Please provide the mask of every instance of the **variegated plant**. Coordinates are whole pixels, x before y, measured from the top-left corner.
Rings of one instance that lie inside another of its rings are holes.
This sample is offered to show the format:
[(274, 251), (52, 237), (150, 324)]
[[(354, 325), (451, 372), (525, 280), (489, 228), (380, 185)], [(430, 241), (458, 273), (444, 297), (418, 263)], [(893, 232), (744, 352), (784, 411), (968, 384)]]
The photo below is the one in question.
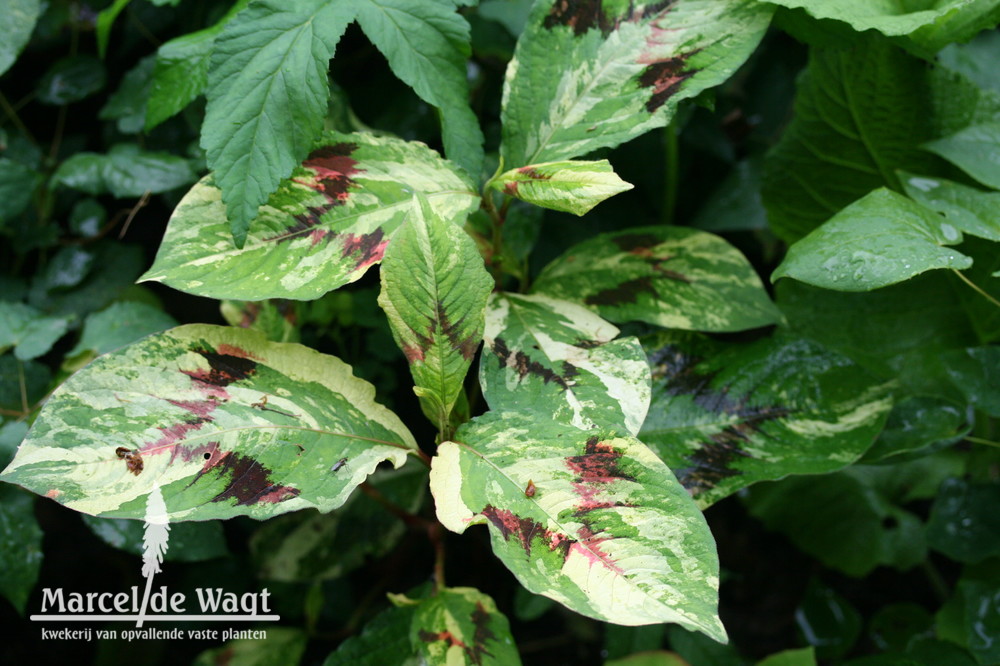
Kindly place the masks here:
[[(326, 663), (343, 663), (390, 631), (407, 640), (385, 647), (387, 663), (514, 664), (518, 659), (507, 621), (491, 598), (474, 588), (445, 586), (443, 530), (488, 529), (493, 552), (525, 588), (589, 617), (626, 626), (672, 622), (726, 642), (718, 611), (719, 561), (702, 508), (757, 481), (834, 471), (857, 460), (878, 436), (893, 405), (895, 384), (789, 329), (750, 261), (734, 245), (707, 231), (637, 220), (560, 247), (549, 264), (532, 273), (528, 259), (540, 219), (524, 213), (531, 205), (582, 217), (606, 199), (632, 189), (597, 152), (671, 123), (680, 105), (725, 82), (751, 55), (769, 25), (775, 3), (793, 7), (807, 3), (749, 0), (537, 0), (505, 72), (499, 145), (487, 156), (468, 98), (469, 25), (456, 0), (252, 0), (208, 30), (162, 45), (146, 122), (155, 126), (204, 91), (208, 108), (201, 139), (210, 170), (177, 204), (154, 262), (141, 279), (220, 301), (228, 326), (195, 324), (169, 329), (98, 357), (55, 390), (1, 478), (91, 516), (142, 519), (154, 490), (171, 522), (283, 515), (261, 533), (283, 539), (281, 549), (253, 548), (261, 576), (286, 582), (330, 578), (391, 547), (404, 530), (396, 520), (370, 518), (381, 507), (428, 533), (437, 552), (431, 593), (392, 596), (395, 606)], [(437, 436), (419, 440), (344, 361), (301, 345), (295, 306), (357, 281), (379, 263), (380, 305), (412, 377), (413, 392)], [(376, 132), (323, 130), (329, 99), (327, 64), (348, 24), (356, 20), (401, 80), (440, 112), (444, 156), (424, 144)], [(0, 322), (0, 347), (26, 360), (44, 352), (71, 321), (12, 306)], [(879, 287), (931, 268), (966, 266), (944, 246), (960, 240), (927, 211), (913, 241), (952, 259), (879, 276)], [(817, 260), (806, 237), (773, 277), (841, 279)], [(177, 108), (163, 106), (184, 62), (192, 66)], [(898, 207), (899, 193), (882, 193), (874, 204)], [(849, 225), (833, 220), (822, 233), (847, 234)], [(870, 275), (850, 273), (858, 289), (871, 289)], [(833, 258), (850, 271), (853, 245)], [(368, 547), (358, 547), (349, 537), (370, 529)], [(748, 331), (748, 341), (703, 336)]]

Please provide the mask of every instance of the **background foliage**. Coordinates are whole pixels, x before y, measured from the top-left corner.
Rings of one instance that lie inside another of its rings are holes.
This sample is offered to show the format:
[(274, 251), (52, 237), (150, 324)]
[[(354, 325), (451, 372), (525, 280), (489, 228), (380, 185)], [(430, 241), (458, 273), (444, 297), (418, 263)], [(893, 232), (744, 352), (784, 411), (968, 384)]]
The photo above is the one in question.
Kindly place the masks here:
[[(0, 582), (4, 660), (112, 663), (401, 663), (415, 655), (442, 664), (449, 642), (424, 637), (418, 627), (446, 627), (465, 639), (467, 663), (748, 664), (1000, 664), (1000, 457), (998, 445), (1000, 338), (1000, 77), (1000, 3), (987, 0), (907, 4), (819, 0), (679, 0), (675, 3), (381, 0), (268, 2), (6, 0), (0, 4), (0, 352), (0, 454), (5, 466), (35, 424), (0, 490)], [(235, 434), (166, 471), (197, 476), (187, 518), (244, 517), (173, 524), (163, 585), (271, 591), (283, 620), (266, 644), (42, 642), (30, 621), (43, 587), (102, 592), (140, 584), (141, 523), (108, 516), (141, 516), (143, 494), (119, 460), (88, 480), (73, 476), (76, 462), (141, 422), (174, 443), (203, 428), (285, 428), (290, 417), (319, 421), (327, 430), (304, 439)], [(575, 541), (600, 554), (604, 531), (639, 553), (669, 553), (673, 567), (690, 567), (675, 603), (609, 609), (563, 574)], [(284, 510), (320, 506), (280, 515), (254, 489), (198, 473), (202, 454), (234, 476), (256, 464), (285, 473), (307, 449), (335, 481), (292, 478), (266, 487)], [(104, 395), (159, 376), (149, 401), (99, 412), (103, 429), (81, 430), (79, 419)], [(621, 526), (622, 505), (647, 511), (642, 524), (681, 524), (686, 543)], [(544, 526), (540, 516), (576, 492), (577, 520)], [(69, 432), (57, 463), (22, 462)], [(358, 431), (384, 445), (346, 450), (335, 432)], [(418, 444), (436, 459), (430, 476), (417, 459), (398, 467)], [(609, 484), (629, 496), (588, 510)], [(262, 365), (241, 365), (226, 349), (237, 343)], [(214, 394), (191, 389), (194, 375), (214, 380)], [(600, 475), (586, 464), (615, 455)], [(224, 494), (240, 508), (206, 502)], [(284, 343), (300, 342), (343, 363)], [(722, 579), (715, 612), (714, 565)], [(505, 478), (518, 492), (494, 493)]]

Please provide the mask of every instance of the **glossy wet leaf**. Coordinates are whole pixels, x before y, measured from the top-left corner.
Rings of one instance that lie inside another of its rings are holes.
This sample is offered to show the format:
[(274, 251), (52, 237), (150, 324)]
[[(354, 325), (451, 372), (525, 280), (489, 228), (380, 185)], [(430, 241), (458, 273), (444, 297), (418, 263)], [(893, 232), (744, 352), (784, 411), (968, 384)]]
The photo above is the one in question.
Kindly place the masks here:
[(767, 528), (783, 533), (800, 549), (829, 567), (854, 577), (863, 577), (880, 565), (892, 566), (902, 570), (912, 568), (927, 556), (922, 523), (917, 516), (897, 505), (887, 493), (879, 490), (877, 481), (843, 471), (818, 477), (793, 477), (777, 482), (756, 485), (750, 489), (747, 501), (751, 515), (761, 520)]
[(210, 27), (175, 38), (161, 45), (157, 51), (145, 118), (145, 129), (148, 131), (180, 111), (203, 93), (208, 83), (209, 64), (215, 39), (229, 21), (248, 4), (249, 0), (238, 0), (222, 18)]
[(519, 666), (521, 662), (506, 618), (497, 610), (494, 600), (474, 588), (447, 588), (424, 600), (416, 607), (409, 632), (411, 645), (430, 664), (490, 666)]
[(98, 115), (101, 120), (115, 120), (118, 131), (127, 134), (135, 134), (143, 130), (155, 61), (155, 56), (148, 56), (140, 61), (125, 74), (115, 93), (110, 96)]
[(607, 160), (594, 161), (567, 161), (543, 163), (516, 168), (499, 175), (489, 182), (493, 188), (506, 194), (539, 206), (582, 216), (603, 200), (622, 192), (632, 189), (632, 185), (620, 179)]
[(459, 222), (481, 202), (472, 185), (451, 166), (423, 144), (364, 134), (343, 134), (327, 132), (314, 141), (310, 155), (279, 188), (261, 210), (242, 249), (235, 247), (220, 192), (210, 176), (194, 186), (174, 210), (154, 265), (141, 279), (159, 281), (177, 289), (207, 297), (258, 300), (269, 298), (313, 299), (361, 277), (370, 266), (380, 261), (391, 236), (409, 213), (414, 190), (425, 195), (436, 215)]
[(8, 301), (0, 301), (0, 354), (13, 347), (15, 357), (22, 362), (44, 355), (67, 331), (72, 318), (64, 316), (47, 316), (37, 309), (23, 303)]
[(929, 100), (926, 64), (872, 35), (849, 48), (812, 48), (808, 66), (798, 80), (793, 119), (777, 144), (765, 159), (762, 195), (772, 230), (787, 242), (797, 241), (852, 202), (880, 187), (899, 188), (895, 169), (933, 172), (929, 154), (917, 148), (921, 142), (933, 138), (933, 115), (928, 112)]
[(970, 404), (994, 417), (1000, 417), (1000, 349), (994, 346), (952, 350), (943, 357), (948, 375), (958, 388), (968, 399)]
[(568, 3), (556, 0), (535, 3), (506, 74), (502, 114), (503, 129), (502, 154), (505, 166), (510, 168), (577, 157), (603, 147), (613, 147), (669, 122), (679, 103), (727, 80), (758, 45), (773, 11), (766, 4), (747, 0), (681, 0), (669, 3), (646, 3), (640, 6), (611, 2)]
[(1000, 586), (995, 576), (991, 579), (986, 577), (980, 578), (969, 577), (958, 582), (957, 595), (962, 611), (962, 631), (966, 646), (982, 665), (1000, 661)]
[(539, 412), (546, 419), (553, 419), (585, 429), (596, 426), (622, 428), (633, 435), (637, 432), (648, 410), (650, 377), (642, 348), (634, 336), (615, 340), (619, 332), (617, 328), (581, 306), (548, 297), (498, 293), (491, 298), (487, 311), (484, 352), (481, 358), (479, 374), (483, 395), (492, 410), (524, 413)]
[(987, 192), (943, 179), (900, 173), (904, 190), (910, 198), (931, 210), (942, 215), (952, 225), (961, 232), (1000, 242), (1000, 221), (995, 212), (1000, 205), (1000, 192)]
[[(89, 245), (85, 253), (90, 257), (84, 261), (89, 267), (79, 282), (70, 288), (66, 288), (66, 282), (74, 271), (46, 273), (33, 280), (29, 294), (29, 304), (53, 315), (63, 315), (74, 314), (81, 318), (108, 305), (133, 283), (146, 262), (141, 246), (103, 239)], [(79, 252), (70, 252), (75, 256)], [(80, 274), (76, 272), (74, 279)]]
[(165, 192), (194, 182), (197, 176), (190, 163), (183, 158), (169, 153), (144, 151), (134, 144), (116, 144), (105, 154), (78, 152), (61, 164), (53, 176), (53, 181), (67, 187), (94, 195), (109, 193), (118, 198), (139, 197), (148, 192), (154, 194)]
[(930, 547), (959, 562), (975, 563), (996, 555), (1000, 555), (1000, 514), (996, 510), (1000, 505), (1000, 483), (977, 484), (953, 477), (942, 484), (931, 511), (927, 526), (927, 539)]
[(647, 347), (653, 370), (653, 400), (639, 436), (659, 455), (703, 508), (751, 484), (795, 474), (823, 474), (845, 467), (859, 458), (880, 433), (892, 404), (891, 385), (874, 378), (846, 357), (801, 339), (777, 337), (746, 344), (730, 344), (667, 338), (649, 343)]
[(439, 520), (450, 530), (462, 533), (472, 524), (488, 523), (494, 552), (529, 591), (549, 597), (579, 613), (616, 624), (636, 625), (675, 622), (723, 641), (726, 633), (717, 615), (718, 564), (714, 542), (700, 511), (665, 465), (641, 442), (618, 431), (599, 428), (588, 430), (520, 414), (491, 412), (461, 427), (452, 441), (441, 444), (432, 463), (431, 484)]
[(931, 447), (936, 449), (958, 441), (968, 433), (971, 427), (963, 404), (937, 397), (916, 395), (896, 402), (890, 412), (884, 428), (873, 445), (864, 454), (862, 462), (892, 461), (895, 456), (921, 455), (921, 450)]
[[(368, 559), (381, 557), (395, 547), (407, 529), (404, 523), (364, 492), (358, 491), (351, 495), (343, 506), (332, 512), (301, 511), (275, 518), (262, 525), (251, 538), (250, 543), (259, 578), (289, 582), (307, 582), (337, 578), (363, 565)], [(384, 498), (406, 511), (414, 514), (419, 511), (426, 495), (427, 478), (426, 467), (411, 465), (398, 470), (377, 471), (367, 483)]]
[(1000, 122), (970, 126), (950, 136), (926, 143), (924, 148), (943, 157), (960, 168), (979, 182), (994, 189), (1000, 189)]
[(443, 432), (453, 408), (463, 389), (463, 382), (483, 335), (486, 303), (494, 284), (473, 241), (461, 227), (435, 213), (424, 196), (419, 194), (414, 197), (404, 225), (395, 233), (385, 254), (380, 274), (382, 288), (378, 302), (387, 315), (395, 341), (406, 357), (414, 382), (414, 391), (419, 397), (425, 414)]
[(230, 640), (218, 647), (204, 651), (194, 659), (191, 666), (218, 666), (222, 664), (229, 666), (297, 666), (305, 653), (309, 638), (302, 629), (279, 626), (268, 626), (266, 630), (266, 638)]
[(42, 545), (43, 533), (35, 518), (33, 497), (9, 486), (0, 486), (0, 592), (20, 613), (24, 613), (30, 595), (38, 578), (43, 558)]
[(877, 611), (872, 617), (869, 623), (868, 634), (874, 644), (881, 650), (894, 650), (903, 651), (912, 640), (918, 636), (927, 634), (933, 627), (933, 616), (924, 608), (918, 604), (912, 603), (894, 603), (885, 606)]
[(76, 345), (66, 356), (73, 356), (88, 351), (98, 354), (103, 354), (131, 343), (145, 336), (162, 331), (177, 325), (176, 320), (162, 310), (145, 303), (130, 301), (120, 301), (101, 311), (93, 313), (86, 318), (80, 339)]
[(89, 55), (77, 55), (58, 60), (39, 80), (36, 87), (38, 100), (47, 105), (64, 105), (84, 99), (103, 88), (106, 82), (106, 73), (103, 63), (96, 57)]
[(546, 267), (533, 285), (533, 292), (587, 305), (609, 320), (619, 322), (636, 320), (671, 328), (711, 331), (734, 331), (760, 327), (780, 321), (780, 314), (771, 302), (752, 266), (740, 252), (718, 236), (684, 227), (645, 227), (602, 234), (573, 247)]
[(862, 616), (849, 602), (832, 589), (814, 579), (807, 588), (800, 606), (796, 609), (795, 616), (796, 623), (806, 642), (816, 649), (817, 656), (826, 659), (839, 657), (848, 652), (859, 638), (862, 626)]
[(228, 22), (214, 39), (209, 69), (206, 112), (201, 141), (231, 223), (232, 234), (238, 246), (243, 247), (249, 225), (258, 213), (258, 209), (307, 155), (321, 129), (329, 94), (328, 63), (340, 38), (356, 12), (350, 3), (330, 3), (319, 0), (284, 3), (268, 1), (255, 3)]
[(17, 448), (23, 440), (27, 433), (29, 424), (25, 421), (19, 420), (12, 420), (3, 423), (0, 427), (0, 465), (6, 466), (13, 458)]
[[(229, 555), (221, 522), (216, 521), (178, 523), (170, 526), (169, 537), (169, 546), (164, 555), (164, 561), (193, 562), (214, 559)], [(142, 521), (134, 520), (93, 517), (85, 514), (81, 516), (85, 525), (101, 540), (114, 548), (140, 557), (143, 552), (144, 529)]]
[(29, 167), (4, 157), (0, 161), (0, 227), (16, 219), (27, 209), (31, 202), (34, 190), (41, 180), (41, 174)]
[(890, 190), (884, 188), (875, 191), (846, 207), (808, 235), (791, 246), (784, 260), (772, 274), (772, 282), (786, 276), (823, 288), (844, 291), (867, 291), (897, 283), (929, 270), (948, 268), (959, 270), (969, 268), (973, 263), (971, 258), (947, 246), (959, 244), (963, 237), (961, 231), (935, 213)]
[(995, 31), (984, 31), (967, 43), (961, 44), (951, 44), (944, 48), (938, 55), (938, 61), (944, 67), (962, 74), (981, 88), (1000, 92), (1000, 83), (995, 75), (994, 66), (1000, 54), (1000, 34)]
[(721, 182), (698, 212), (691, 226), (711, 232), (761, 230), (768, 226), (767, 213), (761, 200), (762, 159), (752, 158), (737, 163), (728, 177)]
[(450, 2), (423, 2), (419, 0), (352, 0), (350, 4), (357, 13), (357, 21), (366, 35), (385, 57), (394, 74), (411, 88), (422, 99), (440, 109), (442, 138), (446, 156), (460, 166), (471, 176), (478, 178), (483, 160), (483, 136), (477, 118), (470, 108), (467, 78), (467, 61), (470, 55), (469, 24)]
[(48, 401), (2, 479), (47, 496), (75, 510), (104, 517), (143, 518), (147, 495), (155, 485), (161, 490), (171, 521), (213, 519), (246, 514), (260, 519), (310, 506), (326, 512), (339, 506), (382, 460), (391, 460), (396, 468), (416, 446), (410, 433), (394, 414), (374, 401), (374, 387), (352, 375), (349, 365), (299, 345), (271, 343), (254, 331), (227, 327), (188, 325), (148, 337), (125, 348), (100, 357), (61, 385)]
[(4, 34), (4, 39), (0, 45), (0, 75), (4, 74), (14, 63), (21, 51), (29, 41), (36, 22), (41, 12), (42, 4), (39, 0), (5, 0), (0, 8), (0, 34)]
[(402, 666), (418, 666), (421, 662), (416, 650), (411, 643), (409, 633), (416, 610), (416, 605), (405, 605), (384, 610), (367, 623), (360, 634), (347, 639), (323, 661), (323, 666), (384, 666), (388, 664), (398, 664)]

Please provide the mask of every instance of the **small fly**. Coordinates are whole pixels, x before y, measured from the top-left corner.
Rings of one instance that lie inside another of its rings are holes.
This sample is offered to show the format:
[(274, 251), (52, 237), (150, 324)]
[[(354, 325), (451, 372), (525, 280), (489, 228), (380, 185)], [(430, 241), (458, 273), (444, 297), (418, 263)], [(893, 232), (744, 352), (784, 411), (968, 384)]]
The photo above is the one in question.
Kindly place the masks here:
[(335, 463), (330, 469), (331, 472), (338, 472), (342, 468), (346, 466), (348, 462), (348, 458), (344, 457)]

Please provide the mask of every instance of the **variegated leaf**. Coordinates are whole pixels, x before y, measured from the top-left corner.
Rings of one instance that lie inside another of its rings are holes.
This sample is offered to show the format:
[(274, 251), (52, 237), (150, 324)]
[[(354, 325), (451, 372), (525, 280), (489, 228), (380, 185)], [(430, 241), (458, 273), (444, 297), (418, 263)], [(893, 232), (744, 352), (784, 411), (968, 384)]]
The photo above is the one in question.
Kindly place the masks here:
[(234, 245), (224, 205), (210, 176), (194, 186), (176, 207), (154, 265), (140, 280), (156, 280), (180, 290), (206, 297), (255, 300), (270, 298), (312, 299), (357, 279), (381, 259), (389, 238), (406, 216), (414, 191), (424, 193), (437, 215), (460, 224), (479, 204), (479, 196), (464, 176), (423, 144), (359, 133), (346, 135), (327, 131), (316, 142), (308, 158), (282, 184), (259, 211), (242, 250)]
[(415, 610), (410, 629), (410, 642), (428, 664), (446, 664), (450, 666), (519, 666), (521, 662), (505, 616), (497, 610), (495, 602), (488, 596), (473, 588), (446, 588), (419, 603)]
[(462, 228), (436, 214), (421, 194), (414, 197), (409, 219), (395, 235), (386, 252), (381, 273), (382, 289), (378, 301), (388, 317), (394, 338), (408, 360), (418, 396), (427, 416), (443, 430), (462, 389), (463, 381), (482, 337), (486, 301), (494, 285), (474, 242)]
[(394, 414), (374, 401), (374, 387), (352, 375), (350, 366), (300, 345), (269, 342), (255, 330), (190, 324), (157, 334), (101, 357), (66, 381), (50, 398), (2, 478), (82, 512), (106, 517), (143, 518), (148, 492), (159, 486), (171, 521), (228, 518), (241, 514), (261, 519), (310, 506), (327, 512), (343, 504), (352, 491), (385, 459), (398, 468), (417, 447), (410, 433)]
[(608, 429), (582, 430), (570, 425), (523, 414), (491, 412), (460, 428), (454, 441), (442, 443), (432, 463), (431, 484), (439, 520), (451, 531), (464, 532), (471, 524), (488, 523), (495, 553), (529, 591), (547, 596), (584, 615), (617, 624), (636, 625), (675, 622), (724, 642), (727, 634), (717, 616), (718, 564), (713, 538), (702, 514), (668, 468), (649, 448), (634, 438)]
[(298, 326), (299, 302), (283, 299), (271, 299), (273, 300), (253, 301), (223, 300), (220, 304), (221, 314), (229, 325), (261, 331), (272, 342), (299, 342)]
[(853, 463), (869, 448), (883, 427), (892, 405), (891, 384), (879, 381), (848, 358), (806, 340), (781, 337), (763, 339), (749, 344), (729, 344), (691, 337), (667, 336), (649, 341), (654, 381), (652, 406), (639, 436), (667, 463), (702, 508), (750, 484), (794, 474), (819, 474), (833, 471)]
[(632, 189), (632, 185), (619, 178), (607, 160), (593, 161), (566, 161), (535, 164), (510, 170), (489, 181), (492, 187), (506, 194), (539, 206), (582, 216), (599, 203), (616, 194)]
[(599, 235), (574, 247), (546, 267), (533, 286), (533, 292), (584, 303), (614, 322), (637, 320), (671, 328), (710, 331), (738, 331), (780, 322), (781, 315), (769, 298), (752, 266), (740, 252), (718, 236), (684, 227), (646, 227)]
[(617, 328), (579, 305), (547, 297), (499, 293), (493, 295), (488, 305), (484, 349), (480, 366), (480, 382), (484, 396), (491, 409), (499, 411), (542, 412), (545, 416), (585, 429), (597, 426), (623, 428), (633, 434), (637, 433), (646, 415), (650, 399), (650, 371), (640, 344), (635, 337), (613, 340), (620, 333)]
[(508, 66), (503, 99), (503, 132), (502, 153), (505, 164), (515, 167), (576, 157), (602, 147), (613, 147), (670, 121), (678, 103), (726, 80), (750, 55), (766, 31), (773, 8), (765, 3), (748, 0), (655, 0), (643, 2), (541, 0), (535, 4), (511, 62)]

